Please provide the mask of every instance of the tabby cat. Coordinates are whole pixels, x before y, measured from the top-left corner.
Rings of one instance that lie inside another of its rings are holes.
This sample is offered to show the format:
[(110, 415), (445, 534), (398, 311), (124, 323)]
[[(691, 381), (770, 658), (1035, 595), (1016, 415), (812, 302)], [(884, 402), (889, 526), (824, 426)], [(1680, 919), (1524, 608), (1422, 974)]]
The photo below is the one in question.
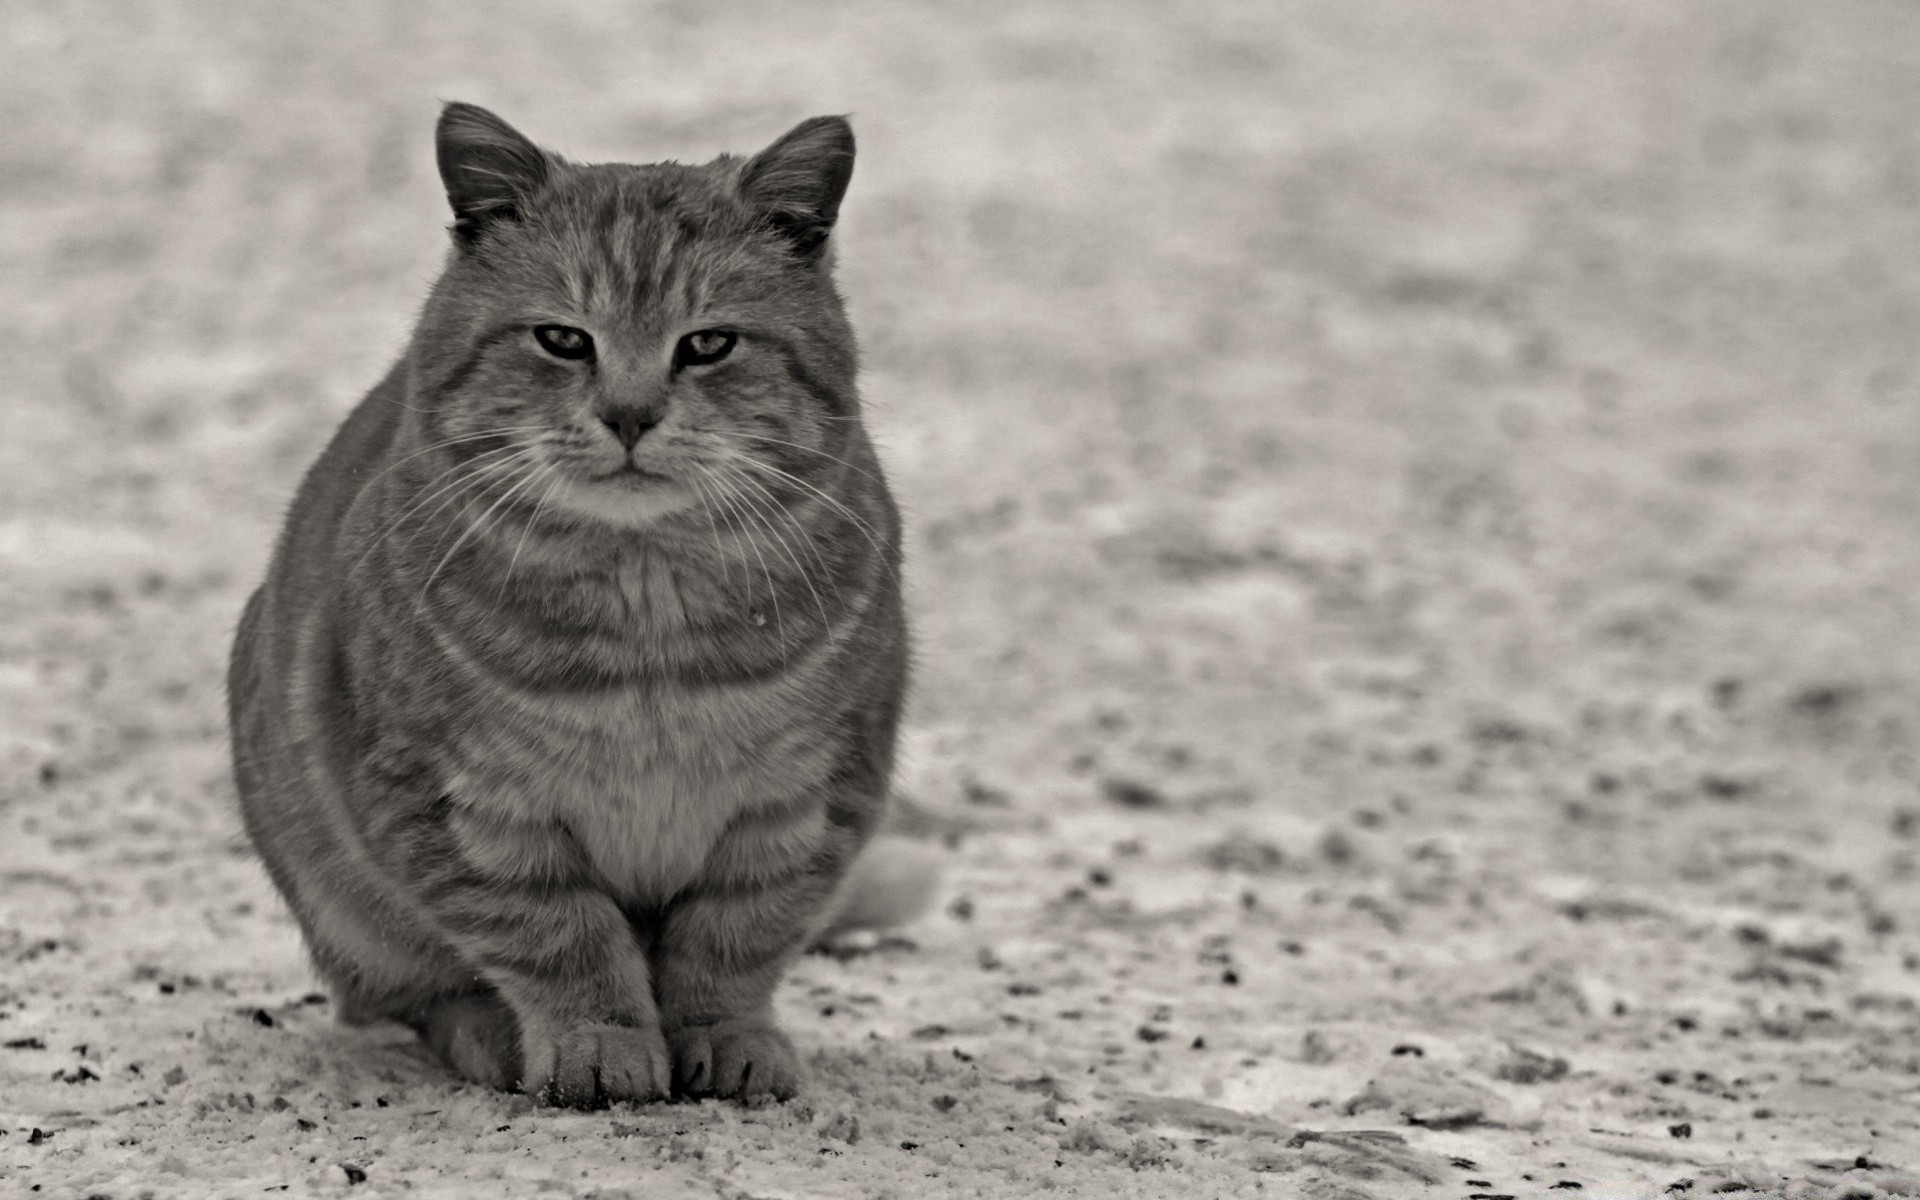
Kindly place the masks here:
[(465, 1077), (570, 1106), (681, 1095), (791, 1096), (801, 1076), (793, 1046), (771, 1017), (770, 998), (789, 958), (848, 904), (856, 857), (885, 807), (907, 668), (897, 513), (860, 418), (854, 340), (831, 274), (829, 239), (854, 161), (852, 129), (839, 117), (809, 119), (753, 158), (723, 156), (703, 165), (583, 165), (539, 148), (486, 109), (455, 102), (438, 121), (437, 162), (454, 214), (452, 251), (402, 359), (348, 418), (300, 486), (265, 579), (241, 619), (228, 677), (235, 772), (246, 826), (346, 1021), (400, 1020)]

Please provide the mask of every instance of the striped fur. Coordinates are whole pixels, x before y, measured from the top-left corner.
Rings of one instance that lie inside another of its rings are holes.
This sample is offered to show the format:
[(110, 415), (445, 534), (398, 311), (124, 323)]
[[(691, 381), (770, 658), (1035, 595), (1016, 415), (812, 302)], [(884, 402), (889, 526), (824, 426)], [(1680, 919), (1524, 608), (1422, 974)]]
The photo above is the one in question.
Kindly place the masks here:
[[(246, 824), (347, 1019), (408, 1021), (462, 1075), (576, 1105), (667, 1094), (791, 1095), (799, 1078), (792, 1047), (770, 1021), (769, 999), (786, 961), (817, 925), (884, 806), (907, 663), (896, 511), (860, 419), (853, 340), (823, 246), (852, 165), (852, 135), (837, 117), (809, 121), (757, 157), (697, 165), (575, 165), (538, 149), (484, 110), (454, 104), (441, 117), (440, 165), (456, 215), (455, 248), (404, 357), (347, 420), (301, 485), (264, 583), (246, 606), (229, 671), (235, 771)], [(702, 328), (736, 332), (733, 354), (709, 367), (676, 366), (675, 343)], [(589, 330), (596, 353), (586, 364), (548, 355), (530, 331), (548, 323)], [(629, 452), (601, 418), (623, 404), (659, 419)]]

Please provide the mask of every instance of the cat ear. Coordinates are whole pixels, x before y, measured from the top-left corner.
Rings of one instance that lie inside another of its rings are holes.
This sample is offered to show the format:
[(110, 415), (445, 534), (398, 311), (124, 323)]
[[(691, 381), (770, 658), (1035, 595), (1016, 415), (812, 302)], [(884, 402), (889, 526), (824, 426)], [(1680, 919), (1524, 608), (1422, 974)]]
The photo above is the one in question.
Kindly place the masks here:
[(846, 119), (836, 116), (822, 116), (805, 121), (747, 162), (740, 177), (741, 194), (789, 241), (804, 260), (817, 260), (833, 227), (852, 172), (855, 152), (853, 132)]
[(436, 131), (436, 153), (439, 172), (455, 217), (454, 235), (463, 242), (472, 242), (484, 227), (494, 221), (518, 219), (520, 206), (546, 181), (552, 161), (537, 146), (489, 110), (470, 104), (452, 101), (444, 106)]

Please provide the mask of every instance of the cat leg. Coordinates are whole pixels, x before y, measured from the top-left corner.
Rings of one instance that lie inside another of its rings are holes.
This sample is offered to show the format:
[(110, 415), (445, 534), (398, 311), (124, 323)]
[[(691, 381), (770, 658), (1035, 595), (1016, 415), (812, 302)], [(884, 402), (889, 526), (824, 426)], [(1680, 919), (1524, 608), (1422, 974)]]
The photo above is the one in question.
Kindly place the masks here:
[(596, 896), (592, 912), (551, 913), (529, 919), (526, 926), (555, 938), (552, 950), (519, 955), (496, 946), (479, 952), (488, 960), (484, 970), (511, 1009), (520, 1029), (520, 1088), (547, 1103), (586, 1108), (621, 1100), (648, 1101), (667, 1097), (671, 1062), (651, 996), (647, 968), (623, 914), (605, 896)]
[(804, 944), (831, 887), (831, 880), (801, 873), (782, 882), (708, 891), (680, 900), (664, 914), (653, 949), (656, 992), (673, 1061), (675, 1092), (691, 1096), (790, 1098), (797, 1093), (802, 1075), (793, 1045), (772, 1020), (771, 997), (788, 961)]
[[(489, 985), (510, 1014), (517, 1033), (517, 1074), (507, 1081), (547, 1103), (586, 1107), (619, 1100), (645, 1101), (665, 1097), (670, 1079), (668, 1054), (657, 1016), (647, 961), (625, 915), (580, 866), (577, 847), (563, 832), (549, 825), (476, 812), (442, 800), (389, 827), (384, 845), (391, 867), (469, 969)], [(444, 1014), (438, 1035), (449, 1045), (491, 1045), (498, 1032), (463, 1005)]]
[[(386, 936), (380, 936), (344, 904), (309, 905), (310, 918), (302, 922), (312, 961), (332, 993), (335, 1018), (344, 1025), (361, 1025), (392, 1019), (412, 1028), (443, 1063), (466, 1079), (491, 1087), (509, 1089), (521, 1076), (518, 1030), (511, 1010), (444, 945), (429, 936), (397, 936), (404, 920), (380, 902)], [(368, 902), (368, 891), (362, 888), (360, 901)]]
[(288, 881), (280, 886), (295, 912), (316, 974), (327, 984), (336, 1021), (356, 1027), (390, 1019), (413, 1025), (427, 1003), (439, 996), (475, 991), (486, 986), (402, 897), (370, 874), (353, 874), (312, 857), (277, 874)]

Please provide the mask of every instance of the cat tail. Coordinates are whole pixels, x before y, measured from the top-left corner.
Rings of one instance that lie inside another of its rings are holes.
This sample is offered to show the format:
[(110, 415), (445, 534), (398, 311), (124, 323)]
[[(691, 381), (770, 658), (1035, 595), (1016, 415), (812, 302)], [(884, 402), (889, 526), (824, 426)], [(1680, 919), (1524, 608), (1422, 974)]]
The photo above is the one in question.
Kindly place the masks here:
[(875, 838), (855, 860), (815, 927), (814, 945), (824, 944), (850, 932), (884, 930), (907, 924), (927, 912), (934, 904), (941, 882), (942, 855), (930, 844), (896, 835), (882, 835)]

